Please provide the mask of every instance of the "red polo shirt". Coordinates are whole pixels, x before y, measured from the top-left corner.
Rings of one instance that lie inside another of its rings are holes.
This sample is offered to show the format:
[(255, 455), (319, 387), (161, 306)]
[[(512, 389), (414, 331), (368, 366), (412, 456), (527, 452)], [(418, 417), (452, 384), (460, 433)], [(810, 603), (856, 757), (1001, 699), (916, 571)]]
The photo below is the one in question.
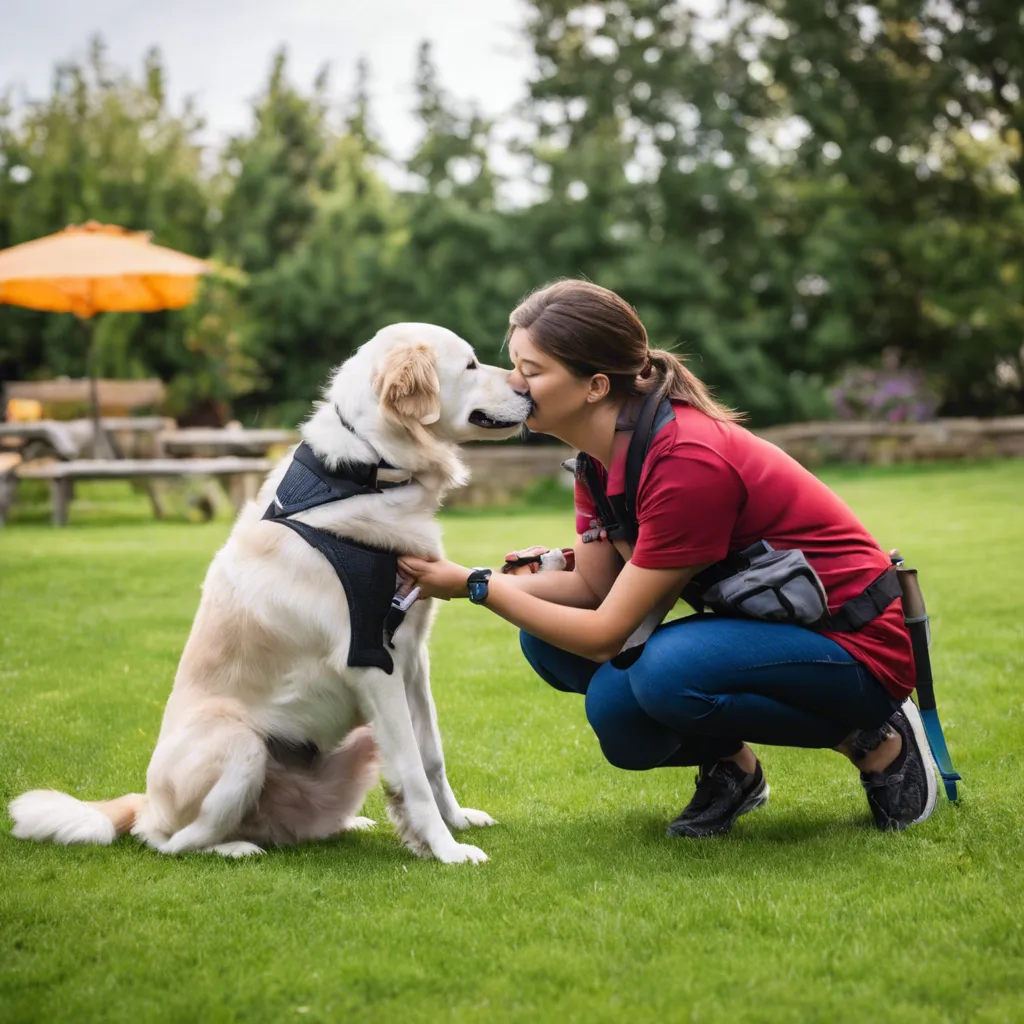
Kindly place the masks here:
[[(638, 538), (631, 561), (642, 568), (672, 568), (717, 561), (762, 539), (778, 549), (800, 548), (825, 585), (830, 610), (834, 612), (848, 599), (856, 595), (890, 566), (890, 559), (850, 509), (833, 491), (781, 450), (738, 425), (718, 421), (683, 403), (674, 403), (676, 418), (656, 434), (642, 470), (637, 498)], [(897, 599), (881, 615), (856, 632), (826, 634), (863, 664), (894, 696), (903, 699), (913, 690), (915, 674), (911, 642), (903, 620), (902, 603)], [(607, 493), (622, 494), (628, 434), (617, 435)], [(576, 481), (577, 533), (592, 529), (597, 516), (587, 487)]]

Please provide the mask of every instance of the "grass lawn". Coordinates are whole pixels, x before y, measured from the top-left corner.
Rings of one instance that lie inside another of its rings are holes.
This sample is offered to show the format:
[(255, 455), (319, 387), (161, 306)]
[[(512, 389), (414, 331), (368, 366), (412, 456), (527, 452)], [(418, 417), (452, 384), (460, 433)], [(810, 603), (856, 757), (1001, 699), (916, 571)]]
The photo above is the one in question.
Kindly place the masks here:
[[(717, 841), (667, 840), (663, 828), (691, 795), (691, 770), (626, 773), (605, 765), (585, 720), (582, 701), (547, 689), (522, 663), (512, 627), (463, 601), (445, 606), (433, 636), (433, 683), (453, 786), (464, 804), (490, 811), (502, 824), (471, 836), (492, 858), (486, 866), (446, 866), (412, 857), (385, 823), (373, 831), (237, 862), (204, 855), (167, 859), (127, 838), (108, 848), (63, 848), (18, 842), (0, 812), (0, 1021), (653, 1021), (1019, 1021), (1024, 1018), (1024, 902), (1021, 898), (1024, 635), (1024, 460), (983, 466), (836, 472), (825, 475), (886, 545), (898, 545), (919, 569), (932, 617), (938, 698), (954, 761), (965, 778), (959, 807), (942, 802), (931, 821), (900, 836), (874, 832), (856, 774), (833, 752), (760, 749), (772, 786), (772, 802)], [(85, 488), (69, 529), (52, 530), (32, 507), (0, 535), (0, 806), (25, 789), (50, 785), (90, 799), (139, 790), (206, 566), (229, 526), (151, 522), (144, 502), (121, 491)], [(449, 553), (466, 564), (494, 563), (511, 546), (566, 541), (573, 526), (567, 512), (543, 510), (503, 514), (452, 514), (445, 519)], [(374, 794), (365, 813), (382, 819), (382, 799)]]

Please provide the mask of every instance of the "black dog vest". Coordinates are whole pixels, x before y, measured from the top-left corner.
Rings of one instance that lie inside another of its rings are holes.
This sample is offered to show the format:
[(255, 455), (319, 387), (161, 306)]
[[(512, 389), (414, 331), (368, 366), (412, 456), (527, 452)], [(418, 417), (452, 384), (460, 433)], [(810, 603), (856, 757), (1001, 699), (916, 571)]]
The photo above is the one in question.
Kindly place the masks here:
[(391, 675), (394, 665), (388, 647), (393, 647), (392, 637), (406, 614), (393, 604), (397, 574), (397, 556), (395, 552), (366, 546), (290, 518), (295, 513), (359, 495), (378, 494), (387, 489), (408, 483), (377, 482), (378, 469), (391, 468), (387, 463), (346, 465), (335, 471), (330, 471), (304, 441), (299, 445), (270, 505), (262, 518), (288, 526), (327, 559), (344, 589), (350, 612), (351, 638), (347, 664), (352, 667), (377, 667)]

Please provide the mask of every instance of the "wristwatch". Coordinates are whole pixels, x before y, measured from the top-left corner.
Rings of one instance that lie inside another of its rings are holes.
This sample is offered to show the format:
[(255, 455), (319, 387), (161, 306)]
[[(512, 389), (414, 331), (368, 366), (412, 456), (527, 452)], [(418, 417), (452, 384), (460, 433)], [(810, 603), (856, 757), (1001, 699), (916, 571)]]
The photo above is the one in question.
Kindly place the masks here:
[(488, 580), (492, 573), (492, 569), (473, 567), (467, 581), (469, 600), (475, 604), (481, 604), (485, 601), (488, 594)]

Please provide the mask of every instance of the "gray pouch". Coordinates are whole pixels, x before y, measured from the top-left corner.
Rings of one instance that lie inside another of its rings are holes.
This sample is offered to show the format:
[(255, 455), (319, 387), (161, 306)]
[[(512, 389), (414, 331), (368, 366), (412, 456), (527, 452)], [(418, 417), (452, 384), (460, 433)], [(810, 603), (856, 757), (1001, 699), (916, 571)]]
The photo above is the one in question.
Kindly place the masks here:
[(709, 586), (703, 595), (703, 603), (718, 615), (750, 618), (764, 621), (811, 626), (820, 622), (828, 613), (826, 592), (821, 580), (799, 549), (776, 550), (762, 540), (741, 554), (748, 562), (747, 567)]

